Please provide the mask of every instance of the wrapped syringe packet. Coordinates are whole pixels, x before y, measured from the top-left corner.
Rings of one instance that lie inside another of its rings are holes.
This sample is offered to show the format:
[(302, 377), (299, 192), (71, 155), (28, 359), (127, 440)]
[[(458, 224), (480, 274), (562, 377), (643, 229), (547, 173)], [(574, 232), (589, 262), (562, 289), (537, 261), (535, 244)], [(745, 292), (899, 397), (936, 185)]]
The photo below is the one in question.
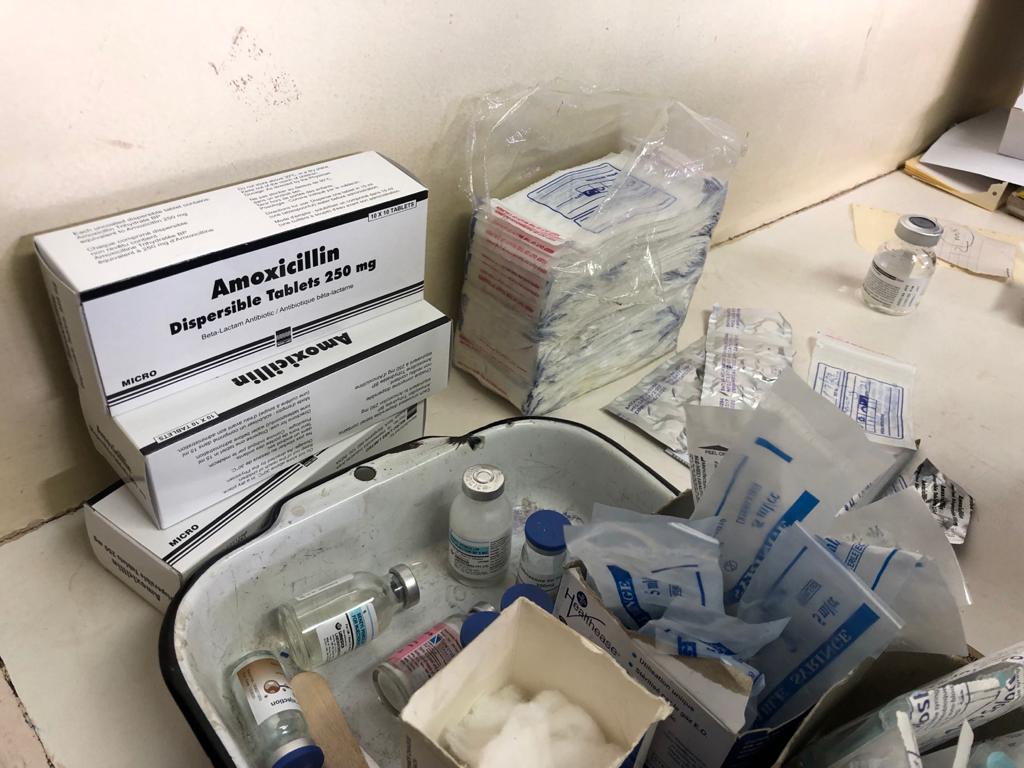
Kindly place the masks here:
[(528, 414), (545, 413), (672, 350), (706, 258), (712, 232), (724, 205), (727, 177), (741, 149), (730, 129), (715, 120), (696, 115), (677, 101), (557, 84), (490, 94), (469, 104), (469, 172), (465, 187), (475, 209), (453, 359), (455, 363)]

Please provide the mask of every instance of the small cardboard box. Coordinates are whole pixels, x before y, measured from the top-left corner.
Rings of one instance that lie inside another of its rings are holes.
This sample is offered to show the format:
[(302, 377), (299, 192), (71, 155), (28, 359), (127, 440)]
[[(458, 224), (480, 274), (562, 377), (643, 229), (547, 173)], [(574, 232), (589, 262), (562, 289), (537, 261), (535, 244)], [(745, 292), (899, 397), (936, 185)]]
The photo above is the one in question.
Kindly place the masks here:
[(1024, 92), (1022, 92), (1009, 112), (1006, 127), (998, 149), (998, 153), (1024, 160)]
[(400, 412), (444, 388), (447, 383), (451, 332), (449, 319), (424, 301), (350, 328), (288, 348), (267, 359), (115, 417), (86, 409), (85, 415), (94, 442), (161, 528), (168, 528), (196, 512), (224, 500), (365, 427)]
[(248, 538), (264, 524), (280, 500), (369, 457), (423, 437), (427, 404), (420, 403), (278, 472), (252, 489), (220, 502), (186, 519), (174, 528), (165, 531), (158, 529), (127, 487), (120, 482), (83, 504), (87, 531), (94, 554), (102, 565), (159, 610), (164, 611), (184, 582), (198, 567), (217, 554)]
[(375, 152), (362, 152), (36, 236), (35, 245), (62, 340), (84, 405), (118, 414), (199, 383), (271, 353), (275, 347), (345, 329), (358, 322), (423, 298), (427, 190), (406, 172)]
[[(406, 768), (459, 768), (460, 764), (439, 744), (445, 728), (460, 721), (481, 697), (511, 683), (531, 694), (555, 688), (586, 710), (598, 723), (608, 740), (622, 745), (621, 755), (614, 764), (592, 768), (617, 768), (639, 744), (641, 754), (654, 726), (672, 711), (668, 704), (633, 681), (607, 654), (529, 601), (521, 599), (501, 613), (500, 617), (427, 684), (417, 691), (402, 712)], [(529, 766), (529, 755), (522, 755), (523, 766)]]

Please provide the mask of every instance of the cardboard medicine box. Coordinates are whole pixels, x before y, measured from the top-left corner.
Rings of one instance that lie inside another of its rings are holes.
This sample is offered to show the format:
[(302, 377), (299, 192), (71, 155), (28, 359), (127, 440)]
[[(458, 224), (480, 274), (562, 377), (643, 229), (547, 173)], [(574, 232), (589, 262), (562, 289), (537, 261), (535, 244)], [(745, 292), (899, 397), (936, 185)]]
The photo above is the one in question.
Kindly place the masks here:
[(430, 681), (417, 691), (401, 713), (406, 768), (460, 768), (460, 764), (439, 744), (445, 727), (457, 723), (482, 696), (513, 683), (531, 695), (550, 689), (560, 690), (567, 698), (583, 707), (597, 722), (607, 739), (623, 746), (620, 757), (610, 765), (593, 768), (617, 768), (639, 744), (638, 766), (654, 725), (668, 715), (671, 707), (632, 680), (606, 653), (529, 601), (520, 598)]
[(363, 152), (36, 236), (35, 245), (50, 299), (81, 399), (88, 408), (120, 413), (197, 384), (271, 353), (277, 347), (321, 336), (423, 298), (427, 190), (403, 170), (375, 152)]
[(115, 417), (85, 410), (92, 440), (161, 528), (166, 528), (261, 481), (273, 473), (331, 445), (354, 432), (402, 411), (444, 388), (448, 378), (451, 328), (449, 319), (424, 301), (350, 328), (281, 350), (274, 357), (250, 362), (250, 368), (235, 371)]
[(280, 500), (365, 459), (422, 437), (424, 432), (426, 403), (419, 403), (367, 428), (361, 432), (281, 470), (249, 490), (213, 505), (166, 530), (159, 530), (134, 496), (122, 482), (82, 504), (87, 532), (94, 554), (103, 566), (160, 611), (164, 611), (187, 578), (207, 560), (248, 538), (264, 525)]

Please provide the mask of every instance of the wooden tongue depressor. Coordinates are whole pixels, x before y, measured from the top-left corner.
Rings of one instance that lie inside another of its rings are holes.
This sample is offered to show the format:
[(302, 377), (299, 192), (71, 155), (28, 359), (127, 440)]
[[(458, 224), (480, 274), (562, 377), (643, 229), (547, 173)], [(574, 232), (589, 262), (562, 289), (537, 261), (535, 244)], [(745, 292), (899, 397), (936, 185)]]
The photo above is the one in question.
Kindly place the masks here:
[(291, 685), (307, 721), (312, 738), (325, 754), (324, 768), (369, 768), (360, 747), (327, 683), (322, 676), (314, 672), (300, 672), (291, 679)]

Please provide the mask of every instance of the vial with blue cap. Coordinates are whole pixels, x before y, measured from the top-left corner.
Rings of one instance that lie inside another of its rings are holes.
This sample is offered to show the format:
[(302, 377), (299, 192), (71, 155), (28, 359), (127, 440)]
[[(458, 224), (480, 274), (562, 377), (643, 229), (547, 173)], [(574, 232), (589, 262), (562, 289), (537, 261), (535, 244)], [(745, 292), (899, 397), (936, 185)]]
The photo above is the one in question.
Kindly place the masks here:
[(535, 584), (516, 584), (506, 589), (501, 598), (500, 603), (501, 610), (508, 609), (518, 598), (524, 598), (540, 607), (548, 613), (554, 613), (554, 602), (552, 596)]
[(464, 621), (460, 630), (460, 644), (464, 648), (485, 630), (499, 617), (499, 613), (492, 611), (481, 611), (471, 615)]
[(249, 741), (264, 768), (321, 768), (324, 763), (324, 753), (311, 739), (304, 715), (279, 660), (270, 651), (256, 651), (243, 656), (229, 669), (230, 686)]
[(561, 579), (563, 567), (566, 557), (566, 546), (564, 528), (571, 523), (565, 516), (555, 510), (541, 509), (530, 515), (525, 524), (525, 542), (522, 549), (516, 579), (517, 583), (535, 585), (554, 597)]

